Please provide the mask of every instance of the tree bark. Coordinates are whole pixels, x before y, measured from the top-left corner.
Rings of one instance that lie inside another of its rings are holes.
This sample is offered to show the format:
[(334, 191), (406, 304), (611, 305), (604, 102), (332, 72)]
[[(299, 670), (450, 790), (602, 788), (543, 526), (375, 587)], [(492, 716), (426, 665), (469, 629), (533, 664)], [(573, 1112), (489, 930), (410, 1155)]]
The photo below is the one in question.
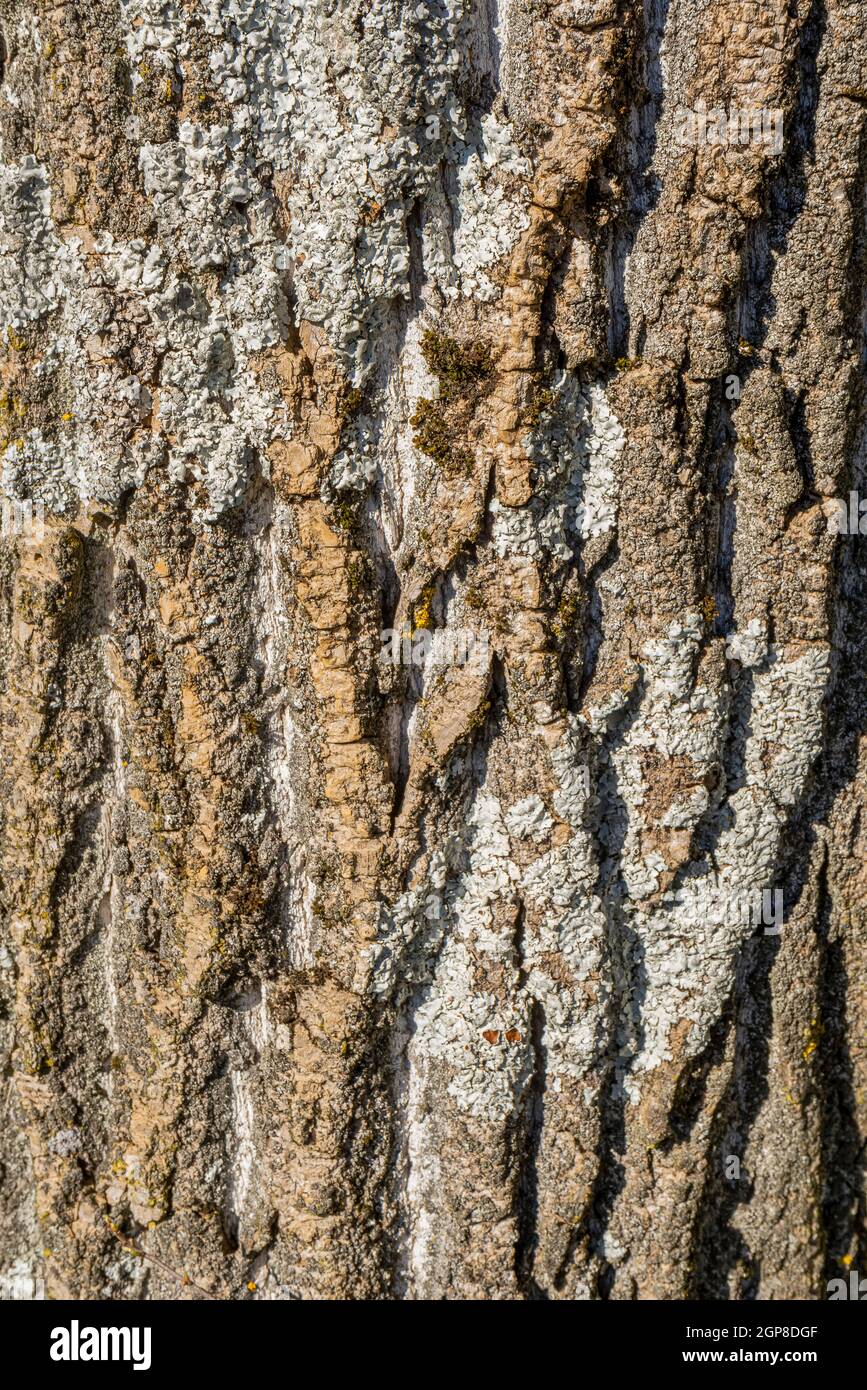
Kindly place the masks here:
[(2, 677), (0, 1288), (8, 1298), (818, 1299), (849, 1266), (867, 1271), (865, 1240), (865, 580), (857, 491), (866, 488), (864, 378), (867, 50), (862, 7), (847, 0), (428, 0), (120, 0), (102, 5), (1, 0), (0, 304), (3, 450)]

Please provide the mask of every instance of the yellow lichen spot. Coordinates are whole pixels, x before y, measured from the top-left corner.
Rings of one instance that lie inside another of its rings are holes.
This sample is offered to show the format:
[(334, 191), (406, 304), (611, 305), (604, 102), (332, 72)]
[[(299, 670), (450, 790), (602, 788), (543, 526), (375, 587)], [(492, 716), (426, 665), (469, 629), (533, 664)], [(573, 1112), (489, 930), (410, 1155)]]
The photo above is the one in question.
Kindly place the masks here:
[(75, 418), (74, 413), (70, 411), (66, 411), (61, 416), (61, 420), (65, 422), (71, 421)]
[(248, 1281), (246, 1286), (249, 1291), (253, 1292), (257, 1291), (257, 1286), (256, 1282), (251, 1280), (252, 1281)]
[(170, 77), (165, 80), (164, 92), (165, 100), (169, 102), (172, 98), (172, 82)]
[(431, 621), (431, 608), (434, 592), (434, 586), (429, 586), (423, 590), (413, 610), (412, 621), (415, 629), (429, 629)]
[(804, 1035), (806, 1040), (806, 1044), (802, 1052), (802, 1056), (804, 1060), (808, 1060), (811, 1055), (816, 1052), (824, 1030), (823, 1026), (818, 1019), (813, 1018), (810, 1023), (809, 1027), (804, 1029)]
[(702, 600), (701, 608), (706, 624), (710, 625), (715, 619), (718, 613), (717, 604), (715, 598), (711, 595), (706, 595)]
[(44, 1258), (48, 1259), (52, 1257), (53, 1253), (51, 1249), (46, 1248), (41, 1252)]
[(843, 1265), (847, 1268), (849, 1268), (853, 1262), (854, 1256), (851, 1254), (847, 1254), (842, 1257), (841, 1261)]

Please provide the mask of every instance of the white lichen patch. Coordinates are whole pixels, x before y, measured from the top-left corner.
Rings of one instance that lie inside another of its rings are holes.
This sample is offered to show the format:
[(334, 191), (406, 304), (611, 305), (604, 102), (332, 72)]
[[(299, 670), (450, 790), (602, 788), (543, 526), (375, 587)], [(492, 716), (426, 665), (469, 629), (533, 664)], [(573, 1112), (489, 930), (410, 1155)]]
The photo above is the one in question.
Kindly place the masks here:
[[(527, 1015), (534, 998), (545, 1004), (544, 1044), (550, 1055), (551, 1076), (583, 1076), (597, 1057), (598, 1017), (572, 986), (552, 981), (545, 963), (554, 955), (563, 960), (576, 983), (601, 967), (605, 918), (594, 888), (597, 875), (592, 838), (586, 825), (564, 845), (541, 855), (522, 871), (515, 862), (514, 843), (539, 841), (548, 835), (554, 823), (541, 798), (532, 795), (503, 812), (497, 798), (483, 790), (476, 796), (463, 837), (450, 840), (447, 853), (436, 852), (423, 883), (406, 894), (383, 920), (381, 937), (371, 956), (376, 987), (385, 993), (410, 984), (419, 989), (411, 1054), (439, 1059), (447, 1066), (449, 1093), (462, 1111), (503, 1119), (513, 1107), (525, 1060)], [(563, 736), (553, 758), (560, 785), (556, 795), (581, 825), (590, 803), (578, 762), (580, 737), (576, 730)], [(474, 961), (502, 964), (510, 981), (509, 1002), (473, 987)], [(521, 901), (533, 913), (533, 929), (524, 933), (522, 968), (529, 978), (519, 989), (514, 937), (516, 914)], [(504, 1036), (513, 1028), (524, 1046), (494, 1047), (489, 1036)]]
[(550, 410), (525, 442), (538, 474), (534, 496), (525, 507), (507, 508), (494, 497), (489, 508), (493, 516), (492, 543), (497, 555), (553, 556), (571, 560), (581, 539), (611, 531), (616, 524), (617, 492), (615, 465), (623, 446), (623, 433), (599, 384), (582, 389), (574, 375), (563, 374), (554, 386), (554, 397)]
[[(731, 979), (732, 959), (744, 940), (762, 924), (755, 907), (763, 893), (780, 887), (775, 880), (787, 810), (801, 795), (813, 762), (822, 747), (822, 707), (830, 666), (829, 651), (819, 647), (785, 663), (773, 651), (755, 675), (751, 703), (737, 714), (734, 735), (744, 746), (743, 765), (735, 769), (739, 784), (709, 820), (715, 842), (713, 866), (697, 861), (686, 866), (674, 893), (646, 913), (640, 910), (640, 900), (659, 877), (650, 863), (639, 864), (636, 850), (642, 803), (628, 777), (628, 751), (618, 755), (630, 823), (624, 846), (623, 871), (635, 900), (629, 925), (639, 938), (643, 981), (641, 1013), (642, 1045), (632, 1064), (628, 1090), (637, 1099), (636, 1075), (653, 1068), (670, 1056), (668, 1041), (672, 1027), (684, 1017), (695, 1024), (686, 1047), (691, 1054), (700, 1049), (723, 1004)], [(658, 715), (633, 730), (636, 736), (658, 731), (669, 747), (688, 748), (699, 766), (711, 753), (713, 720), (690, 738), (685, 719), (676, 746), (671, 743), (672, 730)]]
[[(454, 297), (459, 293), (486, 302), (496, 299), (501, 291), (485, 272), (513, 249), (521, 232), (529, 225), (527, 180), (530, 174), (530, 165), (513, 143), (509, 127), (499, 122), (492, 113), (481, 119), (477, 138), (466, 145), (457, 162), (455, 172), (457, 192), (454, 202), (451, 257), (441, 252), (442, 261), (437, 278), (447, 296)], [(458, 271), (457, 283), (453, 283), (451, 265)]]
[(44, 1283), (37, 1270), (35, 1262), (20, 1258), (13, 1261), (7, 1269), (0, 1273), (0, 1301), (42, 1301), (44, 1297)]
[(291, 246), (299, 317), (322, 326), (355, 380), (366, 374), (373, 359), (372, 344), (393, 301), (410, 294), (409, 212), (430, 191), (443, 162), (456, 170), (456, 241), (454, 252), (463, 292), (489, 299), (496, 292), (483, 271), (508, 250), (525, 221), (521, 201), (505, 192), (505, 183), (526, 177), (528, 171), (505, 126), (488, 116), (472, 135), (458, 92), (470, 64), (477, 23), (474, 6), (465, 0), (407, 10), (390, 0), (377, 0), (361, 8), (348, 0), (338, 5), (261, 3), (252, 8), (212, 1), (207, 10), (207, 30), (217, 40), (209, 58), (213, 82), (233, 111), (233, 132), (244, 136), (257, 157), (290, 174)]
[(7, 340), (9, 327), (16, 331), (38, 320), (58, 306), (62, 296), (62, 284), (54, 270), (62, 248), (51, 219), (50, 194), (45, 167), (32, 155), (27, 155), (16, 165), (0, 164), (0, 245), (3, 253), (0, 257), (0, 326)]
[(541, 797), (535, 794), (513, 804), (505, 814), (504, 820), (509, 833), (519, 839), (530, 838), (534, 840), (542, 840), (549, 834), (554, 823)]
[(768, 653), (768, 638), (767, 621), (754, 617), (743, 630), (733, 632), (727, 639), (726, 648), (726, 657), (739, 661), (744, 667), (755, 667), (761, 665)]
[[(267, 445), (290, 432), (279, 391), (264, 388), (251, 358), (287, 341), (290, 276), (296, 320), (321, 325), (354, 382), (371, 373), (392, 330), (392, 305), (411, 295), (411, 212), (417, 208), (424, 274), (445, 293), (491, 299), (498, 291), (486, 272), (510, 250), (526, 221), (528, 164), (517, 148), (508, 123), (491, 113), (469, 119), (459, 94), (473, 60), (481, 20), (469, 0), (409, 12), (386, 0), (361, 8), (352, 0), (337, 5), (209, 2), (204, 13), (211, 81), (231, 114), (223, 125), (181, 121), (175, 139), (141, 145), (142, 188), (156, 215), (156, 238), (125, 243), (97, 231), (93, 244), (59, 237), (51, 222), (48, 172), (31, 156), (6, 171), (0, 205), (0, 321), (6, 328), (50, 322), (51, 344), (36, 366), (63, 382), (64, 428), (23, 428), (4, 456), (6, 490), (61, 512), (86, 500), (114, 503), (156, 466), (176, 480), (200, 480), (208, 493), (202, 519), (212, 522), (240, 500), (255, 469), (268, 473)], [(136, 87), (154, 70), (185, 79), (192, 49), (185, 12), (171, 0), (122, 0), (120, 24)], [(378, 476), (383, 410), (357, 418), (331, 471), (332, 489), (364, 489)], [(447, 237), (438, 284), (436, 249), (429, 240), (429, 197)], [(276, 221), (275, 175), (290, 217), (288, 234)], [(126, 136), (134, 141), (141, 122), (133, 115)]]
[[(0, 100), (11, 109), (20, 112), (33, 104), (38, 93), (33, 78), (33, 73), (44, 53), (44, 46), (36, 7), (24, 7), (4, 14), (4, 60), (0, 74)], [(0, 143), (0, 162), (6, 157)]]
[(140, 86), (146, 74), (141, 70), (149, 65), (155, 65), (172, 72), (179, 57), (185, 56), (189, 48), (185, 33), (182, 14), (172, 0), (120, 0), (120, 11), (123, 34), (123, 45), (130, 59), (132, 90)]
[[(5, 447), (2, 480), (8, 495), (33, 497), (55, 512), (82, 501), (116, 502), (126, 489), (141, 484), (149, 467), (165, 463), (173, 478), (196, 477), (206, 483), (209, 501), (204, 517), (211, 521), (240, 499), (257, 456), (265, 470), (264, 451), (273, 439), (290, 433), (280, 392), (263, 388), (248, 364), (252, 353), (281, 341), (289, 315), (280, 285), (279, 250), (270, 229), (271, 205), (258, 188), (249, 189), (250, 206), (218, 235), (214, 231), (237, 189), (222, 190), (216, 180), (233, 172), (220, 136), (182, 126), (182, 138), (171, 147), (145, 147), (142, 156), (145, 177), (167, 245), (182, 248), (191, 264), (226, 267), (213, 303), (172, 266), (161, 242), (119, 241), (104, 232), (86, 257), (79, 238), (62, 241), (51, 224), (46, 170), (28, 157), (6, 182), (0, 209), (5, 246), (22, 253), (0, 257), (0, 316), (13, 335), (28, 324), (48, 319), (53, 333), (48, 347), (33, 369), (62, 379), (64, 404), (53, 429), (26, 429)], [(127, 327), (138, 335), (139, 373), (126, 370), (117, 349), (121, 330), (117, 317), (120, 304)], [(159, 414), (150, 382), (159, 361)]]

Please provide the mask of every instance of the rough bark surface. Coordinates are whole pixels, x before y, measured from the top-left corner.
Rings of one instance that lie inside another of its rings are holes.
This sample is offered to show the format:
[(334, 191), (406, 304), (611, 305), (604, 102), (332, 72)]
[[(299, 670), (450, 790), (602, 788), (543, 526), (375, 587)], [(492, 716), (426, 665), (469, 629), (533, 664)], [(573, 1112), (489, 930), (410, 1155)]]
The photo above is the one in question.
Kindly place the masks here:
[[(830, 527), (836, 499), (867, 486), (864, 395), (867, 25), (855, 0), (134, 0), (0, 0), (0, 360), (4, 497), (42, 504), (45, 527), (5, 525), (2, 543), (0, 1272), (3, 1296), (103, 1298), (825, 1298), (828, 1279), (867, 1264), (864, 1221), (867, 710), (863, 540)], [(699, 107), (780, 112), (783, 143), (683, 143), (677, 113)], [(400, 634), (470, 633), (474, 659), (405, 661)], [(781, 931), (732, 909), (764, 892), (784, 895)]]

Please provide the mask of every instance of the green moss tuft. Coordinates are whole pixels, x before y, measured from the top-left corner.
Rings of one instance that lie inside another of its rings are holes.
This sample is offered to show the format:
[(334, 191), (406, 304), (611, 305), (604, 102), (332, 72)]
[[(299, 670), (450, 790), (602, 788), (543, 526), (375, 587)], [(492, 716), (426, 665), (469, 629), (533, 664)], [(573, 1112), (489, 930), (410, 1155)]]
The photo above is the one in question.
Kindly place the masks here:
[(469, 450), (455, 443), (454, 427), (450, 422), (441, 402), (422, 399), (418, 403), (411, 422), (414, 430), (414, 442), (417, 447), (440, 465), (445, 473), (452, 474), (462, 473), (469, 474), (472, 469), (472, 456)]
[(440, 401), (448, 403), (464, 395), (489, 377), (493, 370), (493, 358), (489, 347), (481, 343), (462, 345), (455, 340), (429, 330), (424, 334), (421, 344), (421, 351), (428, 366), (440, 383)]

